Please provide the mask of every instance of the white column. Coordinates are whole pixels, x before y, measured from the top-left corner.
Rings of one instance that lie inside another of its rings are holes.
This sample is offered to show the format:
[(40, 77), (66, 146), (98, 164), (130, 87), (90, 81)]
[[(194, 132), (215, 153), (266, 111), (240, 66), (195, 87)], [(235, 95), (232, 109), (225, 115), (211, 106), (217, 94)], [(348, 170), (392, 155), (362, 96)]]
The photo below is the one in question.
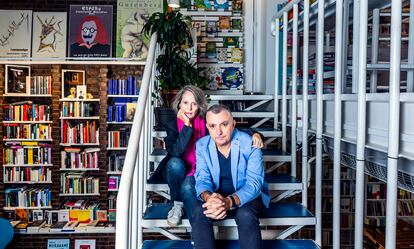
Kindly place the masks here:
[(342, 68), (343, 57), (343, 33), (341, 32), (343, 29), (343, 0), (336, 0), (336, 31), (340, 31), (335, 34), (335, 105), (334, 140), (334, 161), (333, 184), (333, 248), (336, 249), (340, 249), (340, 200), (341, 190), (340, 192), (341, 184), (340, 185), (341, 178), (341, 148), (342, 126), (342, 111), (341, 107), (342, 102), (341, 97), (343, 75), (342, 74), (343, 66)]
[(342, 31), (343, 29), (343, 40), (342, 44), (343, 48), (342, 53), (343, 62), (342, 67), (343, 68), (342, 75), (342, 93), (346, 93), (347, 87), (347, 82), (348, 62), (348, 56), (349, 36), (349, 0), (344, 0), (343, 26)]
[(316, 158), (315, 181), (315, 214), (317, 222), (315, 229), (315, 240), (318, 245), (321, 245), (322, 213), (321, 215), (322, 200), (321, 196), (322, 188), (322, 142), (323, 120), (323, 72), (324, 42), (324, 18), (325, 20), (324, 12), (325, 0), (318, 0), (318, 11), (317, 34), (317, 84), (316, 88), (317, 98), (317, 117), (316, 140)]
[(352, 47), (353, 51), (352, 60), (352, 93), (357, 93), (357, 87), (359, 68), (359, 45), (358, 47), (360, 36), (359, 38), (360, 20), (360, 0), (354, 0), (353, 3), (353, 43)]
[(397, 187), (398, 179), (398, 162), (399, 148), (400, 102), (399, 98), (400, 92), (400, 71), (401, 37), (402, 7), (402, 0), (393, 0), (391, 8), (391, 37), (390, 60), (390, 82), (389, 119), (388, 154), (387, 177), (386, 226), (386, 243), (385, 248), (390, 249), (396, 248), (396, 234), (397, 212), (397, 203), (398, 191)]
[(308, 106), (308, 75), (309, 68), (308, 64), (309, 52), (309, 0), (304, 0), (303, 29), (303, 94), (302, 92), (303, 98), (302, 105), (303, 103), (302, 128), (302, 182), (303, 186), (302, 197), (302, 204), (307, 208), (308, 186), (307, 182), (308, 180), (308, 171), (307, 167), (308, 159)]
[(287, 116), (287, 101), (286, 97), (287, 93), (287, 50), (288, 46), (287, 42), (288, 30), (288, 13), (284, 11), (283, 16), (283, 56), (282, 61), (283, 65), (282, 80), (282, 151), (286, 151), (287, 138), (286, 134)]
[(279, 93), (279, 64), (280, 58), (279, 47), (280, 41), (279, 43), (280, 35), (280, 28), (279, 30), (280, 23), (279, 18), (276, 18), (275, 23), (275, 76), (274, 83), (275, 81), (274, 90), (274, 119), (274, 128), (276, 131), (278, 127), (279, 115), (279, 97), (278, 99)]
[(357, 131), (356, 174), (356, 192), (355, 223), (355, 248), (359, 249), (363, 249), (363, 233), (364, 211), (364, 202), (365, 184), (364, 179), (365, 157), (366, 131), (366, 78), (367, 56), (367, 44), (368, 22), (368, 1), (361, 1), (360, 6), (359, 45), (359, 55), (358, 59), (359, 63), (358, 78), (358, 109), (357, 118), (358, 116)]
[(298, 4), (294, 4), (293, 9), (293, 37), (292, 44), (293, 48), (292, 53), (292, 90), (291, 113), (292, 122), (291, 129), (291, 175), (296, 178), (296, 142), (297, 142), (296, 138), (297, 116), (297, 98), (296, 94), (297, 90), (297, 79), (298, 57)]
[[(372, 27), (371, 48), (371, 64), (377, 64), (378, 60), (378, 56), (379, 36), (379, 31), (380, 13), (379, 9), (374, 9), (373, 12), (372, 20), (373, 22)], [(372, 93), (376, 93), (377, 91), (377, 79), (378, 73), (375, 69), (371, 71), (370, 80), (370, 92)]]
[[(410, 0), (410, 7), (409, 28), (409, 36), (408, 51), (412, 51), (414, 50), (414, 0)], [(410, 69), (407, 73), (407, 92), (413, 92), (414, 90), (414, 71)], [(409, 52), (408, 55), (408, 64), (413, 66), (414, 62), (414, 54), (413, 52)]]

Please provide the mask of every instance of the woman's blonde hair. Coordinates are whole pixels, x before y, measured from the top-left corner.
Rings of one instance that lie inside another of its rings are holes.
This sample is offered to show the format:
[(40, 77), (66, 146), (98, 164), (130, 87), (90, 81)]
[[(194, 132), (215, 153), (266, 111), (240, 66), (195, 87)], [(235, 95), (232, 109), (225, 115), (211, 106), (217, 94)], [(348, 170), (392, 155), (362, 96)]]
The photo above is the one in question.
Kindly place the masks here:
[(173, 100), (172, 107), (177, 113), (179, 109), (179, 104), (181, 103), (184, 93), (187, 91), (192, 93), (195, 99), (195, 100), (199, 107), (198, 114), (202, 117), (204, 118), (207, 111), (207, 106), (208, 108), (207, 102), (204, 91), (197, 87), (192, 85), (186, 85), (179, 91)]

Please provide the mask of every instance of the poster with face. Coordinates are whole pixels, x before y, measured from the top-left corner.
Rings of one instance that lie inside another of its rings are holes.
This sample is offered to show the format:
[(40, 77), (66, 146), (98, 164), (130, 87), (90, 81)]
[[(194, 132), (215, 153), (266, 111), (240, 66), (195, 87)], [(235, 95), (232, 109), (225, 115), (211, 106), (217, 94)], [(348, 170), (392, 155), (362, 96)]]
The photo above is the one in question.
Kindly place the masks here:
[(33, 12), (33, 24), (32, 47), (32, 57), (41, 58), (61, 58), (66, 57), (66, 44), (67, 16), (67, 12)]
[(149, 16), (153, 13), (162, 11), (162, 0), (117, 0), (117, 6), (116, 53), (116, 57), (131, 58), (135, 58), (144, 61), (147, 57), (149, 46), (149, 39), (142, 33), (142, 29)]
[(69, 57), (112, 57), (112, 39), (113, 7), (109, 5), (70, 5), (69, 29)]
[(5, 58), (13, 58), (30, 57), (31, 53), (31, 43), (32, 21), (32, 10), (0, 10), (0, 57)]

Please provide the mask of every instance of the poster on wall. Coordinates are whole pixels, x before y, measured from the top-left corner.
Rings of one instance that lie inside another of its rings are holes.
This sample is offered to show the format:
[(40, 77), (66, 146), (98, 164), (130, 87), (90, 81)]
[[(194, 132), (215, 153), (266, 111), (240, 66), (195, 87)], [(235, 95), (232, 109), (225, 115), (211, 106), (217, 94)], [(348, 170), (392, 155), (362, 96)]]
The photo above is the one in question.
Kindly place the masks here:
[(113, 13), (113, 7), (109, 5), (70, 5), (69, 26), (69, 57), (112, 57), (112, 47)]
[(81, 240), (77, 239), (76, 241), (75, 239), (75, 249), (95, 249), (96, 247), (96, 241), (94, 240)]
[(32, 57), (41, 58), (61, 58), (66, 57), (66, 44), (67, 36), (66, 38), (67, 22), (67, 12), (33, 12), (33, 24), (32, 47)]
[(69, 249), (70, 247), (70, 239), (48, 239), (48, 244), (47, 248), (50, 249)]
[(5, 95), (13, 96), (17, 96), (28, 95), (30, 92), (29, 84), (30, 80), (30, 66), (26, 65), (6, 65), (5, 70), (5, 77), (6, 81), (5, 88)]
[(144, 25), (149, 16), (153, 13), (162, 11), (162, 0), (117, 0), (117, 14), (116, 57), (127, 58), (135, 58), (138, 60), (144, 61), (147, 57), (149, 45), (149, 38), (147, 38), (141, 32)]
[(0, 10), (0, 57), (7, 58), (11, 58), (30, 57), (31, 53), (31, 43), (32, 21), (32, 10)]

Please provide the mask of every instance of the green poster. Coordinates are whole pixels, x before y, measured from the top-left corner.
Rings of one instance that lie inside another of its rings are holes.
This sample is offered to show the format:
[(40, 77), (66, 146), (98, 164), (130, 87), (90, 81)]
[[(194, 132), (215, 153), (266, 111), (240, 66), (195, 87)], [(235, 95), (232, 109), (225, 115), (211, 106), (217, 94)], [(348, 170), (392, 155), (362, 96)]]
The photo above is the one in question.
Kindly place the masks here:
[(149, 39), (144, 36), (141, 32), (144, 24), (149, 16), (153, 13), (162, 11), (162, 0), (117, 0), (117, 12), (116, 57), (131, 58), (136, 58), (139, 60), (144, 60), (146, 59), (149, 47)]

